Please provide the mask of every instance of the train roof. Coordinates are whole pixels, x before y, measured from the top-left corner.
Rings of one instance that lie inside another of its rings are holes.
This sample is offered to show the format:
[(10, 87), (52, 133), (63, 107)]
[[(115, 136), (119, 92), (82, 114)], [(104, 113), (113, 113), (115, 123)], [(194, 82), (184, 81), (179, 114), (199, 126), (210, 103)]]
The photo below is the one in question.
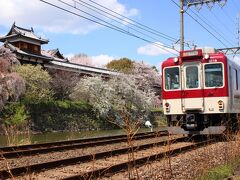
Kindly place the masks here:
[(240, 70), (240, 56), (232, 55), (227, 55), (228, 60), (234, 64), (235, 65), (239, 67)]
[[(181, 65), (183, 61), (199, 59), (203, 60), (205, 55), (209, 55), (210, 58), (217, 58), (230, 59), (234, 59), (228, 57), (222, 52), (220, 52), (213, 48), (198, 48), (198, 49), (183, 51), (181, 51), (179, 56), (177, 57), (171, 57), (164, 61), (163, 60), (162, 67), (175, 66)], [(240, 59), (239, 57), (239, 61), (240, 63)], [(187, 54), (189, 53), (190, 55)]]

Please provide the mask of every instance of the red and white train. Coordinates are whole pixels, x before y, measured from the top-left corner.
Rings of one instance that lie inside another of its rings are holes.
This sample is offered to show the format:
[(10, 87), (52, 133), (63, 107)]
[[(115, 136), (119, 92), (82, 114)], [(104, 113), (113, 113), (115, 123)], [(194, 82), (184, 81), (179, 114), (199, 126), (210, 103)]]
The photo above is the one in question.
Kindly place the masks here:
[(164, 114), (166, 115), (168, 123), (168, 131), (172, 134), (222, 134), (225, 130), (229, 130), (233, 131), (237, 130), (238, 124), (237, 126), (238, 113), (240, 113), (240, 66), (230, 59), (224, 54), (212, 48), (205, 48), (199, 49), (185, 51), (181, 51), (179, 57), (169, 58), (162, 63), (162, 93)]

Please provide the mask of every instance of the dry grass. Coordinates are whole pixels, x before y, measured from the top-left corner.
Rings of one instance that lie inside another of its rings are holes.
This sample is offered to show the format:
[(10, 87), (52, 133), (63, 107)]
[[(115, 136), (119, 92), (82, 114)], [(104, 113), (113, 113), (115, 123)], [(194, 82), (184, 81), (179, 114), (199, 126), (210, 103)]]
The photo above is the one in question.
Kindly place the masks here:
[[(4, 158), (1, 151), (0, 152), (0, 162), (3, 163), (7, 170), (9, 174), (9, 178), (13, 180), (15, 180), (15, 178), (12, 173), (11, 170), (9, 163), (6, 158)], [(2, 174), (0, 174), (0, 178), (2, 178), (3, 180)]]
[[(131, 172), (131, 177), (128, 177), (128, 179), (175, 179), (201, 179), (201, 175), (208, 173), (209, 169), (210, 169), (223, 164), (230, 164), (237, 161), (234, 160), (240, 156), (240, 133), (233, 134), (227, 134), (222, 135), (225, 137), (222, 141), (217, 140), (215, 144), (210, 144), (204, 147), (195, 149), (195, 150), (178, 155), (173, 157), (168, 154), (166, 154), (164, 158), (160, 160), (153, 162), (148, 162), (143, 166), (139, 168), (135, 168), (138, 174), (132, 174)], [(173, 144), (169, 143), (165, 146), (166, 150), (170, 151)], [(211, 136), (208, 137), (210, 140)]]
[[(208, 173), (208, 169), (218, 166), (222, 164), (228, 164), (233, 162), (240, 154), (240, 131), (234, 135), (228, 133), (224, 134), (225, 140), (221, 142), (216, 142), (216, 144), (210, 144), (205, 147), (199, 148), (190, 152), (183, 153), (174, 157), (170, 156), (168, 152), (163, 159), (153, 162), (149, 162), (144, 165), (138, 169), (135, 163), (129, 165), (127, 179), (190, 179), (202, 179), (201, 175)], [(132, 140), (137, 131), (137, 129), (129, 126), (125, 126), (125, 131), (128, 139), (127, 144), (130, 150), (128, 154), (128, 161), (135, 161), (136, 153), (133, 148), (133, 142)], [(167, 145), (163, 147), (168, 151), (172, 148), (173, 144), (170, 143), (170, 135)], [(92, 169), (96, 169), (95, 158), (93, 154)], [(9, 166), (7, 160), (2, 158), (2, 162), (6, 163), (6, 168), (7, 166), (9, 170)], [(15, 177), (11, 176), (12, 180)], [(210, 136), (207, 138), (211, 138)]]
[(25, 124), (19, 128), (19, 126), (15, 125), (4, 125), (3, 128), (5, 134), (7, 139), (7, 146), (15, 146), (22, 145), (31, 144), (31, 134), (29, 126), (26, 124)]

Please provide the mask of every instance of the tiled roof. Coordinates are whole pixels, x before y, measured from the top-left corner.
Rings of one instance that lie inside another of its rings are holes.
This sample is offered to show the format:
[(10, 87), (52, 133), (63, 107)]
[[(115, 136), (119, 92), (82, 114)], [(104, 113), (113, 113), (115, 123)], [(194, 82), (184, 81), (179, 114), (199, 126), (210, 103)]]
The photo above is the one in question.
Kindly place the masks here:
[(46, 62), (42, 64), (45, 67), (66, 69), (71, 69), (77, 72), (97, 74), (110, 75), (119, 75), (120, 73), (113, 71), (107, 69), (89, 66), (83, 65), (78, 64), (69, 62), (65, 59), (63, 59), (57, 58), (51, 55), (46, 51), (42, 50), (42, 55), (38, 55), (29, 53), (21, 50), (10, 43), (6, 42), (4, 45), (12, 51), (21, 55), (38, 58), (46, 60)]
[(94, 74), (100, 74), (109, 76), (110, 75), (116, 75), (120, 74), (120, 73), (113, 71), (111, 71), (107, 69), (89, 66), (83, 65), (78, 64), (69, 62), (59, 51), (59, 49), (49, 50), (50, 51), (41, 50), (41, 54), (33, 54), (29, 52), (24, 51), (15, 46), (10, 43), (12, 42), (8, 42), (8, 39), (17, 36), (22, 36), (26, 38), (36, 40), (43, 44), (48, 42), (48, 40), (38, 37), (34, 34), (34, 30), (31, 28), (32, 29), (27, 29), (20, 27), (16, 26), (14, 22), (11, 28), (11, 29), (8, 34), (4, 37), (0, 38), (0, 41), (4, 42), (4, 46), (8, 48), (13, 52), (14, 52), (19, 55), (20, 55), (19, 58), (26, 58), (21, 60), (30, 61), (34, 61), (34, 62), (38, 61), (38, 63), (43, 63), (43, 66), (55, 69), (61, 69), (78, 72), (89, 74), (89, 73)]
[(19, 54), (28, 56), (33, 57), (34, 57), (43, 59), (50, 60), (48, 61), (53, 60), (53, 58), (43, 55), (38, 55), (29, 53), (21, 50), (10, 43), (6, 42), (5, 43), (4, 45), (7, 49), (8, 47), (11, 51)]
[(64, 58), (59, 58), (56, 56), (55, 55), (55, 54), (48, 50), (49, 51), (43, 50), (41, 50), (41, 54), (45, 56), (51, 57), (52, 59), (60, 61), (67, 62), (68, 60)]
[(8, 38), (20, 35), (24, 37), (30, 38), (31, 39), (36, 40), (42, 43), (43, 44), (45, 44), (49, 42), (48, 40), (37, 36), (37, 35), (34, 34), (34, 32), (33, 28), (29, 29), (27, 29), (20, 27), (16, 26), (15, 23), (14, 23), (11, 28), (9, 32), (5, 37), (1, 37), (0, 40), (1, 41), (7, 40)]
[(56, 49), (48, 50), (47, 52), (52, 56), (62, 59), (66, 59), (65, 60), (67, 59), (62, 55), (64, 54), (61, 54), (58, 48)]
[(84, 71), (86, 72), (98, 74), (116, 75), (117, 75), (121, 74), (120, 73), (113, 71), (111, 71), (107, 69), (94, 67), (82, 65), (77, 64), (73, 63), (60, 61), (56, 60), (54, 60), (45, 65), (48, 66), (49, 64), (63, 67), (68, 68), (69, 68), (77, 70), (84, 72)]

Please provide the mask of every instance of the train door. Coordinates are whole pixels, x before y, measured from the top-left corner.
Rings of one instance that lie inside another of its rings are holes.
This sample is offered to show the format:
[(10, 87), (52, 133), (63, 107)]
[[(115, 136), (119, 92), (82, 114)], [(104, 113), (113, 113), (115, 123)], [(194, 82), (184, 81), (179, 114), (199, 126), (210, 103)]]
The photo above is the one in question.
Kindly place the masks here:
[(202, 73), (203, 75), (202, 68), (202, 64), (198, 62), (194, 62), (190, 63), (184, 63), (182, 67), (182, 93), (182, 108), (183, 112), (192, 111), (203, 111), (204, 109), (204, 102), (203, 78)]

